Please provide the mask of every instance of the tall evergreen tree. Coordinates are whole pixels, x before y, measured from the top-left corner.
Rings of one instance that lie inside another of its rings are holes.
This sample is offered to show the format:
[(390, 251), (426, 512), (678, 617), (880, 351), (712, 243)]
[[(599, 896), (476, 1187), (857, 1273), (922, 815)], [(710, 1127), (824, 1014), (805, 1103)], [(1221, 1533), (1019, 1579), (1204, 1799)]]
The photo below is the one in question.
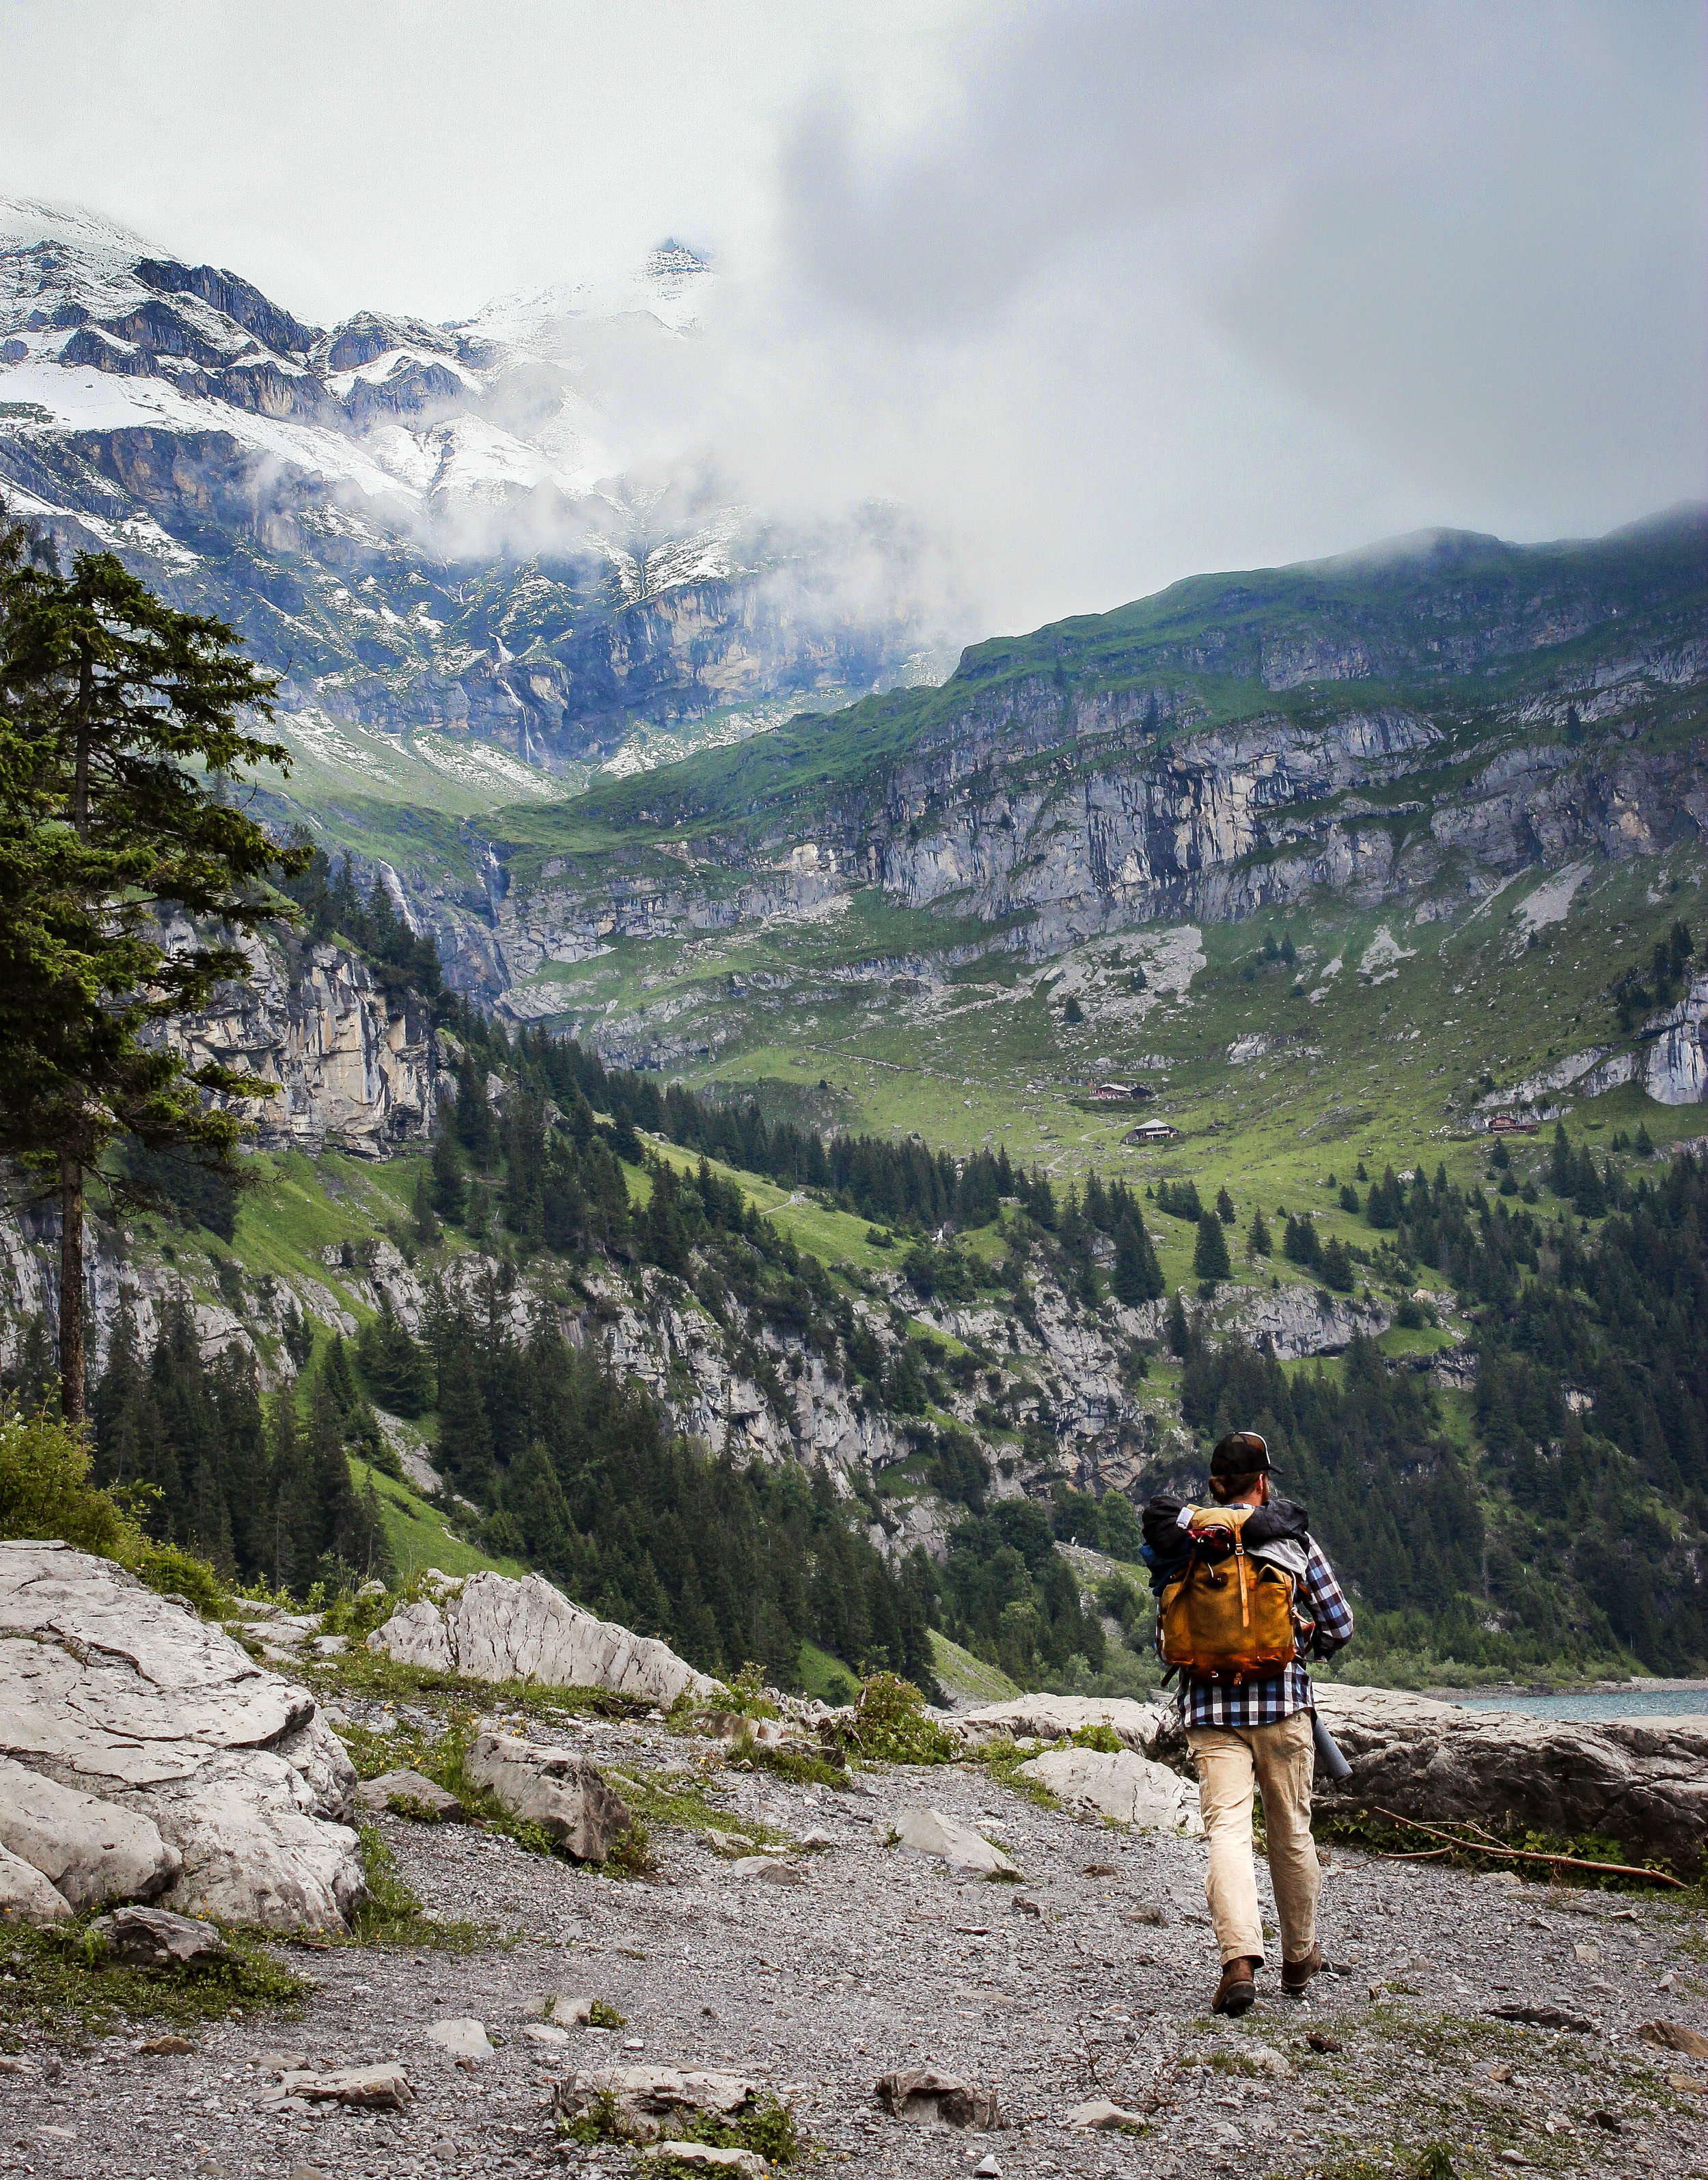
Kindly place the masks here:
[(239, 638), (222, 622), (170, 608), (109, 554), (80, 554), (69, 576), (24, 560), (16, 531), (0, 539), (0, 1150), (52, 1176), (62, 1211), (58, 1344), (62, 1411), (74, 1423), (85, 1414), (83, 1222), (86, 1176), (116, 1138), (129, 1134), (147, 1150), (187, 1145), (214, 1165), (228, 1164), (241, 1129), (237, 1117), (203, 1093), (264, 1094), (266, 1085), (211, 1062), (191, 1071), (168, 1044), (144, 1043), (150, 1027), (206, 1001), (217, 982), (250, 974), (248, 958), (230, 943), (168, 949), (157, 913), (168, 903), (208, 922), (251, 930), (277, 911), (258, 887), (268, 873), (295, 863), (228, 794), (246, 765), (288, 766), (288, 751), (239, 723), (269, 719), (275, 683), (239, 655)]

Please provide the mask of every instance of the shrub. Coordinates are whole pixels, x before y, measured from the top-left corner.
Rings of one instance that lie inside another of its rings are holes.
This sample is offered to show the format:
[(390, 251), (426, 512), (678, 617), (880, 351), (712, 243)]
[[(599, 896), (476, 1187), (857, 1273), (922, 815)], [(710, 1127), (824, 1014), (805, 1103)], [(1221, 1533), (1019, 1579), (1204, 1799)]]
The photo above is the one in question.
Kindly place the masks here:
[(90, 1449), (80, 1434), (42, 1409), (25, 1415), (11, 1396), (0, 1400), (0, 1535), (8, 1539), (56, 1539), (105, 1557), (118, 1558), (124, 1544), (135, 1541), (135, 1527), (110, 1494), (89, 1484)]
[(859, 1754), (874, 1760), (898, 1763), (932, 1764), (951, 1761), (960, 1753), (958, 1742), (925, 1710), (924, 1698), (917, 1687), (895, 1674), (885, 1672), (872, 1676), (863, 1682), (850, 1726), (845, 1730), (849, 1742)]

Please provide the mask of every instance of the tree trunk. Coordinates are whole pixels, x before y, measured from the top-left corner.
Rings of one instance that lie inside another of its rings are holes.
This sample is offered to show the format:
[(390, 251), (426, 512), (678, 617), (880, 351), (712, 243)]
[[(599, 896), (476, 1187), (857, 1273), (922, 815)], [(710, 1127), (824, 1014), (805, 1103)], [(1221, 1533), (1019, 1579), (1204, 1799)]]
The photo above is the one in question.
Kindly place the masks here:
[(62, 1235), (59, 1305), (59, 1361), (62, 1416), (67, 1423), (80, 1429), (85, 1421), (85, 1401), (83, 1241), (84, 1175), (80, 1160), (63, 1154), (60, 1160), (62, 1203)]

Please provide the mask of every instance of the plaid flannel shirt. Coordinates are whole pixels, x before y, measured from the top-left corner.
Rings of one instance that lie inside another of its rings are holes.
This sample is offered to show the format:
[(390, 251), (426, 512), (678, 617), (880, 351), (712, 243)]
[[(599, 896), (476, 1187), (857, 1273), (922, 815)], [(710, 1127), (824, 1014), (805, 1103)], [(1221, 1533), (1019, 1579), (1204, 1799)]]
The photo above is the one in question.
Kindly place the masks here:
[(1278, 1676), (1234, 1684), (1182, 1678), (1178, 1698), (1183, 1724), (1187, 1727), (1245, 1728), (1276, 1724), (1312, 1706), (1310, 1680), (1304, 1661), (1306, 1655), (1326, 1659), (1343, 1647), (1354, 1632), (1352, 1610), (1316, 1541), (1307, 1538), (1307, 1560), (1302, 1586), (1304, 1618), (1315, 1625), (1301, 1631), (1299, 1657)]

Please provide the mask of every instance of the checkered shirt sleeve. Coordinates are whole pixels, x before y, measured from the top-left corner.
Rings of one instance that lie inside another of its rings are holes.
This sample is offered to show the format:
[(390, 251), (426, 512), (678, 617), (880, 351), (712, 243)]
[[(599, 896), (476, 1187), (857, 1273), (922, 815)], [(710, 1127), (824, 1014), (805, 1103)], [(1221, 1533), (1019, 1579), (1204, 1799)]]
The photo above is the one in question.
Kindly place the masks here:
[(1303, 1583), (1304, 1618), (1315, 1623), (1310, 1634), (1301, 1644), (1301, 1655), (1280, 1675), (1236, 1685), (1183, 1678), (1179, 1698), (1183, 1723), (1187, 1726), (1249, 1727), (1275, 1724), (1312, 1706), (1310, 1680), (1303, 1660), (1306, 1654), (1326, 1659), (1344, 1646), (1354, 1632), (1353, 1610), (1318, 1544), (1310, 1539)]

